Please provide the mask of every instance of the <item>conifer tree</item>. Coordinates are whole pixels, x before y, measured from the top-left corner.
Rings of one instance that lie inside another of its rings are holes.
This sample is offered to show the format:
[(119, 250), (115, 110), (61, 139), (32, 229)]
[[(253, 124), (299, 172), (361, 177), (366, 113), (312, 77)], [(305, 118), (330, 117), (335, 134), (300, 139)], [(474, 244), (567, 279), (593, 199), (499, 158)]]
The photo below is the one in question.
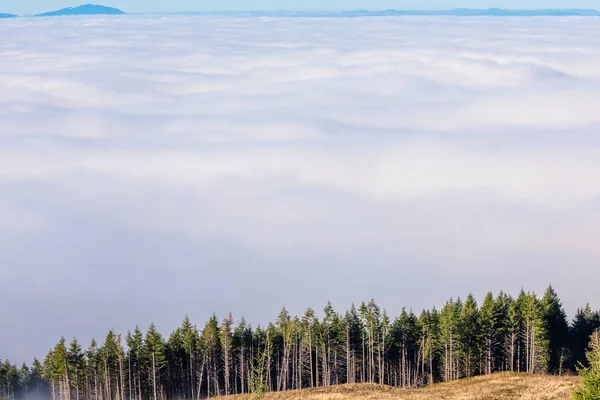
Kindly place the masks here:
[(512, 327), (509, 314), (513, 298), (501, 291), (497, 296), (495, 300), (494, 311), (494, 320), (497, 340), (494, 353), (494, 361), (495, 371), (509, 371), (509, 364), (507, 363), (508, 355), (506, 344), (510, 341), (512, 331)]
[(600, 330), (596, 329), (591, 336), (589, 345), (589, 349), (586, 354), (589, 367), (584, 367), (581, 363), (578, 369), (581, 379), (581, 385), (576, 389), (574, 397), (575, 400), (595, 400), (600, 399)]
[[(85, 353), (88, 380), (90, 388), (88, 391), (93, 399), (102, 399), (102, 373), (103, 369), (102, 364), (102, 358), (95, 339), (92, 339), (90, 345)], [(94, 395), (91, 395), (92, 391)]]
[(24, 398), (28, 399), (30, 395), (29, 390), (31, 383), (31, 371), (29, 367), (28, 367), (24, 362), (18, 372), (18, 383), (15, 389), (15, 398), (20, 398), (24, 397)]
[(303, 355), (303, 369), (308, 371), (309, 387), (314, 387), (317, 383), (318, 378), (316, 377), (315, 364), (315, 353), (313, 349), (317, 342), (316, 335), (318, 331), (317, 327), (318, 323), (315, 312), (312, 308), (308, 308), (305, 312), (301, 320), (301, 340), (303, 348), (302, 357)]
[(152, 400), (158, 400), (162, 395), (161, 376), (166, 363), (165, 344), (163, 339), (153, 323), (152, 323), (147, 330), (144, 345), (144, 356), (150, 369), (148, 372), (151, 380), (152, 390)]
[(42, 363), (36, 358), (34, 358), (30, 371), (27, 390), (29, 397), (33, 400), (40, 398), (48, 398), (48, 388), (43, 376), (44, 372)]
[(198, 330), (191, 322), (187, 314), (182, 323), (181, 330), (183, 338), (183, 342), (185, 353), (188, 359), (186, 379), (188, 388), (187, 392), (191, 399), (195, 398), (195, 385), (196, 379), (195, 368), (195, 364), (197, 357), (197, 344), (199, 340)]
[(542, 372), (546, 372), (548, 367), (549, 349), (549, 342), (547, 338), (548, 334), (544, 318), (544, 310), (542, 304), (538, 299), (534, 293), (528, 293), (522, 297), (521, 301), (522, 325), (521, 338), (524, 342), (525, 349), (524, 353), (525, 359), (524, 358), (525, 372), (529, 373)]
[(20, 388), (19, 379), (19, 371), (16, 365), (11, 363), (9, 360), (5, 360), (4, 363), (0, 363), (0, 395), (6, 398), (13, 398), (15, 394), (19, 392)]
[(68, 369), (68, 358), (65, 338), (62, 336), (60, 340), (53, 350), (48, 353), (45, 362), (45, 374), (52, 387), (52, 394), (54, 399), (58, 398), (63, 399), (70, 400), (70, 389)]
[(346, 357), (346, 370), (347, 374), (346, 381), (348, 383), (356, 383), (360, 376), (359, 371), (362, 333), (360, 319), (356, 308), (353, 303), (349, 310), (345, 314), (344, 318)]
[(496, 347), (499, 341), (499, 322), (497, 319), (496, 306), (496, 302), (491, 291), (486, 296), (479, 311), (478, 324), (480, 330), (482, 349), (481, 347), (482, 353), (481, 362), (482, 360), (481, 370), (484, 374), (489, 375), (495, 370), (495, 361)]
[(68, 360), (68, 371), (71, 377), (71, 389), (74, 394), (75, 400), (80, 400), (85, 388), (85, 382), (86, 378), (85, 373), (85, 363), (84, 354), (79, 343), (75, 337), (70, 343), (67, 356)]
[(549, 349), (548, 370), (552, 373), (556, 373), (560, 375), (564, 372), (565, 365), (568, 355), (567, 348), (567, 344), (569, 329), (566, 313), (563, 308), (559, 298), (552, 286), (549, 286), (546, 291), (542, 299), (542, 304), (544, 315), (544, 321), (549, 334)]
[(206, 391), (210, 397), (220, 394), (220, 381), (219, 377), (220, 357), (219, 328), (218, 320), (215, 314), (213, 315), (206, 324), (202, 334), (201, 341), (206, 357), (206, 361), (205, 365), (206, 369), (206, 382), (207, 384)]
[(479, 358), (481, 350), (481, 336), (479, 322), (480, 324), (478, 306), (473, 294), (469, 294), (464, 303), (459, 318), (458, 334), (459, 334), (461, 361), (462, 369), (464, 372), (464, 376), (469, 377), (474, 376), (477, 372)]
[(586, 304), (585, 307), (578, 309), (573, 320), (570, 331), (570, 343), (572, 358), (572, 363), (576, 366), (582, 364), (586, 367), (588, 362), (586, 356), (585, 349), (591, 335), (596, 329), (600, 328), (600, 314), (597, 312), (592, 310), (589, 304)]
[(435, 375), (437, 372), (433, 370), (438, 361), (439, 341), (440, 332), (439, 331), (439, 315), (435, 307), (431, 310), (423, 310), (419, 319), (420, 323), (422, 340), (422, 354), (423, 360), (422, 364), (421, 377), (423, 384), (430, 384), (435, 382)]
[(221, 322), (219, 334), (219, 338), (221, 346), (221, 351), (223, 363), (223, 372), (225, 395), (231, 394), (231, 375), (233, 359), (232, 360), (233, 344), (232, 326), (234, 322), (231, 314)]
[(520, 301), (510, 298), (509, 300), (507, 318), (507, 334), (505, 342), (506, 365), (506, 369), (511, 372), (521, 372), (521, 367), (520, 357), (521, 353), (521, 343), (520, 336), (522, 321)]
[(142, 394), (144, 367), (143, 350), (144, 352), (144, 339), (143, 334), (139, 326), (136, 326), (133, 333), (134, 334), (128, 333), (126, 337), (126, 343), (128, 347), (128, 361), (129, 383), (129, 393), (130, 399), (141, 400), (143, 395)]
[(440, 342), (442, 350), (441, 366), (444, 381), (451, 381), (459, 378), (458, 363), (458, 357), (459, 353), (458, 344), (458, 330), (461, 311), (462, 313), (462, 303), (460, 299), (456, 301), (450, 299), (444, 306), (441, 311), (439, 321), (440, 325)]
[(252, 343), (252, 328), (247, 325), (245, 318), (242, 317), (234, 330), (233, 337), (233, 346), (235, 353), (233, 357), (236, 361), (235, 393), (248, 393), (248, 381), (251, 371), (251, 356), (253, 348)]

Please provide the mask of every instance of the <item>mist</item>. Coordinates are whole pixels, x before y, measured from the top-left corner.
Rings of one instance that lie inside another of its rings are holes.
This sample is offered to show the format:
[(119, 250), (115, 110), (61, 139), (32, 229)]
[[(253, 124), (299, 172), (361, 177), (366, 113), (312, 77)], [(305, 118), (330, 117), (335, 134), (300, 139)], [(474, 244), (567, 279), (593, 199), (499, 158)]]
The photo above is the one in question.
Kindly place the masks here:
[(322, 308), (329, 299), (340, 310), (373, 297), (393, 315), (404, 306), (418, 310), (473, 292), (480, 300), (488, 290), (517, 293), (522, 287), (540, 292), (552, 282), (570, 314), (588, 301), (599, 309), (600, 169), (600, 50), (596, 18), (391, 18), (319, 19), (129, 16), (116, 19), (101, 17), (25, 19), (0, 22), (0, 282), (8, 306), (3, 308), (0, 354), (16, 362), (43, 356), (62, 334), (86, 342), (113, 329), (122, 332), (154, 322), (166, 334), (176, 327), (186, 313), (200, 325), (212, 314), (243, 316), (254, 325), (271, 320), (284, 305), (293, 313)]

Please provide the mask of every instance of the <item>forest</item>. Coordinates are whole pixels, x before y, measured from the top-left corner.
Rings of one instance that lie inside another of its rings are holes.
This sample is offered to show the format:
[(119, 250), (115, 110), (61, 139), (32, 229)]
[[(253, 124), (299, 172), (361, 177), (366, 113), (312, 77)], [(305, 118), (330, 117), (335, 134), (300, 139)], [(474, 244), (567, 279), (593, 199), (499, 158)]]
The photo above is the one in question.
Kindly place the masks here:
[(449, 300), (439, 309), (433, 308), (417, 313), (405, 309), (392, 319), (373, 299), (338, 314), (329, 302), (320, 314), (309, 308), (303, 315), (292, 316), (284, 307), (273, 323), (253, 328), (243, 318), (235, 322), (231, 314), (220, 320), (215, 314), (202, 326), (194, 325), (188, 317), (167, 337), (163, 337), (153, 323), (144, 331), (137, 326), (125, 335), (110, 330), (101, 342), (94, 340), (85, 348), (74, 338), (68, 342), (63, 336), (43, 359), (35, 359), (31, 365), (18, 366), (7, 360), (0, 360), (0, 397), (12, 399), (122, 400), (197, 399), (231, 394), (271, 392), (352, 383), (373, 383), (401, 387), (415, 387), (504, 371), (558, 374), (576, 373), (577, 366), (586, 364), (586, 351), (590, 336), (600, 325), (600, 314), (587, 305), (579, 309), (570, 322), (555, 290), (550, 285), (542, 297), (523, 290), (515, 297), (502, 292), (496, 295), (489, 292), (479, 305), (473, 295)]

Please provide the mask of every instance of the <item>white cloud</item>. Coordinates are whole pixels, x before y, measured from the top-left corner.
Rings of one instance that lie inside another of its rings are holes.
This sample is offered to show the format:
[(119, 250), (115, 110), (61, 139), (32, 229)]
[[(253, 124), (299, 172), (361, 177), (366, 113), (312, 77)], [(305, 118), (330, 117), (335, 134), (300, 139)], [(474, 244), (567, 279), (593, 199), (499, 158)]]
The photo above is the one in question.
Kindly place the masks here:
[[(169, 330), (186, 311), (202, 321), (211, 311), (245, 313), (251, 320), (264, 323), (284, 302), (294, 311), (330, 299), (340, 306), (376, 296), (393, 312), (403, 305), (420, 308), (467, 291), (538, 289), (553, 281), (571, 311), (586, 300), (600, 306), (593, 288), (600, 275), (596, 265), (600, 235), (600, 52), (597, 48), (600, 32), (592, 18), (357, 18), (353, 19), (150, 17), (131, 16), (124, 18), (19, 19), (0, 23), (0, 225), (0, 280), (9, 282), (7, 295), (27, 298), (10, 310), (14, 328), (0, 332), (0, 340), (17, 342), (34, 323), (41, 324), (38, 347), (18, 342), (9, 357), (29, 357), (52, 343), (51, 334), (99, 336), (110, 326), (123, 330), (154, 320)], [(106, 315), (104, 301), (109, 298), (113, 307), (135, 295), (138, 302)], [(80, 313), (90, 314), (85, 327), (71, 322)], [(52, 321), (43, 317), (51, 307), (61, 310)]]

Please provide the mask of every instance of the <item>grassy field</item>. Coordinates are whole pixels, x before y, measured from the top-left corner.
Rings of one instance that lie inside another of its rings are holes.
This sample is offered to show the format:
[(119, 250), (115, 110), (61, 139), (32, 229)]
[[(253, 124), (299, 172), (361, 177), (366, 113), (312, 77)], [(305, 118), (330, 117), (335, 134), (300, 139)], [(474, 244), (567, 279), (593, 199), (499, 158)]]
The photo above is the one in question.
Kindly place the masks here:
[[(484, 377), (480, 377), (453, 382), (440, 384), (420, 389), (398, 389), (376, 385), (347, 385), (280, 393), (268, 393), (263, 396), (263, 400), (344, 400), (348, 399), (393, 400), (500, 400), (517, 399), (548, 400), (571, 399), (573, 390), (578, 382), (578, 378), (572, 377), (540, 376), (502, 373)], [(230, 396), (230, 400), (255, 400), (255, 396), (246, 395), (244, 396)]]

